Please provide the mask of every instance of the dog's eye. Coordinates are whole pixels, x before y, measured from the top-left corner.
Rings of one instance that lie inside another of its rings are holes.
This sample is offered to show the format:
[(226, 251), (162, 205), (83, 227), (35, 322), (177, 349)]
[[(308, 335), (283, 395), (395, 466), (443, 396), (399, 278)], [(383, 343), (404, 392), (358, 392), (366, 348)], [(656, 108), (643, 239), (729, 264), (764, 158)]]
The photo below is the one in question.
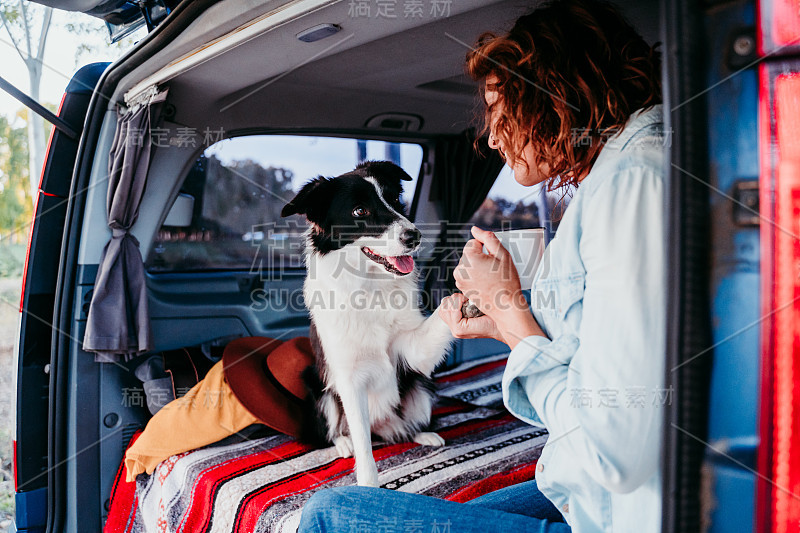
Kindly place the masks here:
[(365, 217), (369, 215), (369, 211), (365, 208), (360, 206), (355, 208), (354, 208), (352, 212), (353, 217), (357, 218), (361, 218)]

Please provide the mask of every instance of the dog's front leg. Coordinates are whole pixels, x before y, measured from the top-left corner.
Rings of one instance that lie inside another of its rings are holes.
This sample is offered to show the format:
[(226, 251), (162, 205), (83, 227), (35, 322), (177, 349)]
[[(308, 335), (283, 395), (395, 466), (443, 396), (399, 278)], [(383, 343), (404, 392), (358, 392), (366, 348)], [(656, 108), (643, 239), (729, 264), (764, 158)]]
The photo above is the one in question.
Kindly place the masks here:
[(338, 390), (347, 423), (352, 441), (355, 464), (355, 470), (358, 485), (378, 487), (378, 477), (377, 468), (372, 451), (370, 418), (367, 392), (364, 387), (352, 382)]
[(443, 359), (453, 339), (450, 329), (439, 315), (438, 307), (432, 315), (423, 320), (416, 329), (404, 332), (398, 336), (395, 342), (394, 349), (399, 353), (403, 354), (410, 367), (424, 375), (430, 376), (436, 367)]

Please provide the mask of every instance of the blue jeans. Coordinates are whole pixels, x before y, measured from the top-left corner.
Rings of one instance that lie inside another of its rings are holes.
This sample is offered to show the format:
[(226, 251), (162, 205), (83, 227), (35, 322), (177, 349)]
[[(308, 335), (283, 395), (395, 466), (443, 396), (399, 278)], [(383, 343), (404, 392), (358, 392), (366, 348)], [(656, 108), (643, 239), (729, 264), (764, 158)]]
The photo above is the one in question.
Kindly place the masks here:
[(510, 531), (524, 531), (528, 533), (567, 533), (572, 530), (563, 520), (561, 513), (538, 489), (534, 480), (493, 492), (464, 504), (426, 496), (383, 489), (353, 486), (322, 490), (314, 494), (304, 506), (298, 533), (506, 533)]

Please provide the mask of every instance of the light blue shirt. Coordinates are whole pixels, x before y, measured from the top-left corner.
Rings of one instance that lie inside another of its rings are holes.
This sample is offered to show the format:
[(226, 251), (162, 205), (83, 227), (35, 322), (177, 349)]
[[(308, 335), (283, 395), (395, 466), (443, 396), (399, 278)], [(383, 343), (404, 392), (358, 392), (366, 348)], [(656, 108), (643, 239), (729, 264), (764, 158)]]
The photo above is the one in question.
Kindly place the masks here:
[(662, 491), (659, 467), (663, 412), (673, 393), (664, 389), (666, 319), (665, 168), (664, 152), (668, 140), (663, 131), (661, 105), (633, 114), (624, 128), (606, 143), (591, 170), (578, 187), (537, 270), (532, 289), (532, 312), (548, 338), (536, 336), (527, 337), (511, 351), (502, 381), (504, 404), (515, 416), (531, 424), (548, 428), (550, 435), (537, 465), (536, 479), (539, 489), (558, 507), (575, 533), (612, 532), (660, 532)]

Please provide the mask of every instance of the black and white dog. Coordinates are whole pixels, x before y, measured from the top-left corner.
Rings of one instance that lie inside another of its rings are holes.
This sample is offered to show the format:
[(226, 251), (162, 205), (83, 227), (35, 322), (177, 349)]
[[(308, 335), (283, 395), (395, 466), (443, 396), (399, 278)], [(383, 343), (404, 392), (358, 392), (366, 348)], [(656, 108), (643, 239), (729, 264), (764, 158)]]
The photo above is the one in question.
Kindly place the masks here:
[(283, 209), (281, 215), (304, 214), (311, 225), (306, 236), (306, 275), (304, 297), (311, 316), (311, 339), (316, 361), (315, 375), (305, 378), (314, 392), (316, 419), (324, 440), (334, 445), (341, 457), (355, 456), (358, 485), (377, 486), (377, 469), (371, 446), (371, 433), (389, 442), (412, 440), (423, 445), (442, 446), (445, 442), (438, 434), (424, 431), (430, 422), (434, 391), (430, 376), (445, 354), (452, 340), (450, 330), (436, 312), (426, 319), (419, 308), (417, 275), (412, 254), (420, 247), (420, 231), (407, 219), (401, 198), (402, 182), (412, 180), (406, 172), (391, 162), (373, 161), (360, 164), (355, 170), (334, 178), (319, 177), (307, 183)]

